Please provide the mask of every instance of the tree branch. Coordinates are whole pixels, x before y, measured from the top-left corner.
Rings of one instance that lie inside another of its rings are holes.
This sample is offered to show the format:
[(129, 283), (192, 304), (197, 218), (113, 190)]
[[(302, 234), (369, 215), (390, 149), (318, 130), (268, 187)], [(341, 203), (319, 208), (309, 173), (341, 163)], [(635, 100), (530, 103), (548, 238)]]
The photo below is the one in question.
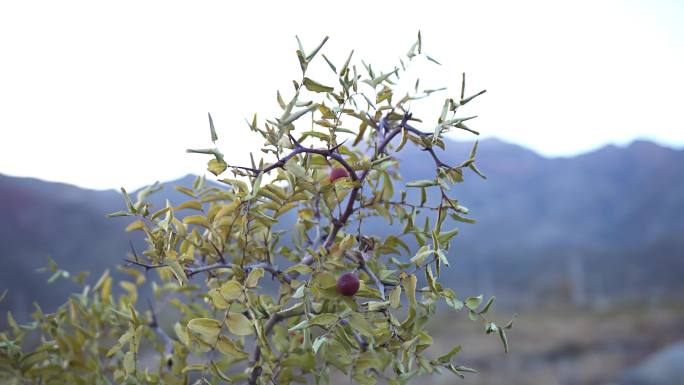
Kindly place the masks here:
[[(352, 327), (350, 327), (351, 330), (355, 340), (357, 341), (362, 352), (366, 351), (368, 346), (368, 342), (364, 340), (362, 336)], [(340, 323), (346, 326), (350, 326), (349, 322), (345, 319), (340, 319)]]
[[(276, 266), (266, 262), (250, 264), (242, 267), (241, 268), (248, 272), (256, 268), (262, 268), (272, 274), (274, 277), (283, 279), (288, 285), (291, 281), (291, 278)], [(197, 267), (188, 267), (185, 272), (187, 277), (189, 278), (200, 273), (220, 269), (230, 269), (236, 266), (240, 267), (241, 266), (230, 263), (216, 263)], [(144, 268), (146, 270), (154, 269), (169, 266), (163, 263), (155, 265), (147, 264), (129, 259), (125, 259), (125, 262)]]
[(173, 340), (161, 327), (158, 322), (157, 315), (151, 300), (148, 299), (148, 304), (151, 314), (152, 319), (148, 324), (149, 327), (154, 330), (157, 334), (161, 336), (164, 341), (165, 347), (165, 352), (161, 359), (166, 359), (166, 366), (171, 367), (173, 363), (172, 361), (173, 349)]
[(295, 140), (292, 136), (288, 134), (295, 147), (292, 151), (274, 163), (261, 169), (237, 166), (228, 166), (248, 171), (256, 175), (263, 173), (267, 173), (277, 168), (283, 168), (288, 161), (299, 154), (304, 153), (317, 154), (334, 160), (341, 164), (347, 171), (350, 177), (353, 181), (357, 181), (358, 178), (354, 169), (340, 154), (336, 152), (344, 142), (331, 148), (319, 149), (303, 147), (300, 143)]
[[(281, 321), (288, 318), (301, 315), (305, 312), (303, 306), (296, 306), (272, 314), (264, 325), (264, 335), (268, 335), (276, 324)], [(261, 358), (261, 349), (256, 340), (256, 346), (253, 352), (252, 357), (250, 360), (250, 366), (254, 366), (247, 383), (251, 385), (256, 385), (258, 379), (262, 371), (262, 367), (258, 363)]]
[(366, 265), (365, 261), (361, 262), (360, 263), (360, 267), (374, 282), (380, 292), (383, 301), (386, 299), (385, 294), (385, 289), (384, 285), (381, 280), (377, 277), (373, 271)]
[[(366, 178), (370, 172), (371, 167), (366, 168), (358, 177), (353, 168), (337, 153), (333, 153), (328, 149), (323, 150), (307, 149), (303, 147), (290, 136), (296, 147), (291, 153), (274, 164), (261, 170), (251, 169), (253, 173), (267, 172), (278, 167), (283, 167), (288, 160), (299, 153), (306, 152), (326, 156), (339, 162), (349, 173), (351, 179), (358, 183), (351, 191), (345, 208), (338, 218), (332, 220), (332, 226), (323, 246), (326, 250), (330, 250), (339, 232), (344, 226), (354, 211), (354, 204)], [(411, 115), (407, 113), (403, 117), (400, 125), (391, 129), (386, 120), (382, 122), (384, 131), (379, 134), (385, 135), (371, 159), (371, 163), (377, 160), (380, 155), (384, 154), (387, 147), (395, 137), (405, 129), (423, 136), (430, 135), (421, 132), (411, 127), (406, 123)], [(257, 380), (263, 370), (258, 363), (261, 357), (261, 349), (257, 343), (250, 362), (253, 367), (248, 383), (252, 385), (256, 385)], [(384, 285), (371, 270), (366, 267), (364, 261), (360, 267), (373, 279), (383, 298), (385, 298)], [(264, 325), (264, 335), (268, 335), (274, 326), (283, 319), (275, 312)], [(314, 260), (313, 255), (307, 255), (301, 259), (300, 264), (311, 265)], [(367, 347), (367, 343), (354, 332), (356, 338), (363, 350)], [(299, 274), (294, 270), (288, 277), (292, 279), (296, 278)]]

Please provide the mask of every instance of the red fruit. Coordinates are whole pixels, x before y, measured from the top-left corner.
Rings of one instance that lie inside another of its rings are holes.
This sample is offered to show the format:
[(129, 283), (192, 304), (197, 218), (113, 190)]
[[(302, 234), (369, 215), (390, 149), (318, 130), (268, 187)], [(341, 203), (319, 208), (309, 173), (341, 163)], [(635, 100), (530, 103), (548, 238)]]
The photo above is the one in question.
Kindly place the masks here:
[(334, 182), (338, 179), (342, 178), (349, 177), (349, 174), (345, 168), (338, 167), (332, 169), (329, 176), (329, 181)]
[(357, 276), (351, 273), (345, 273), (338, 278), (337, 283), (337, 291), (341, 294), (345, 296), (352, 296), (358, 292), (360, 286), (360, 282)]

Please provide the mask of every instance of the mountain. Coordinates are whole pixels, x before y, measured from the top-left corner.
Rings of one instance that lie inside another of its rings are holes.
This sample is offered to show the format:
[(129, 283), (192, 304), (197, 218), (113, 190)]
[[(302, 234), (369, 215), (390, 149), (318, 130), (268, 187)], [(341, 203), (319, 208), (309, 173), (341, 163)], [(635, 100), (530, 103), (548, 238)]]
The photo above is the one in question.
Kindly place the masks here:
[[(684, 269), (684, 222), (680, 219), (684, 211), (684, 152), (645, 141), (636, 141), (626, 147), (607, 146), (592, 152), (569, 158), (544, 158), (524, 148), (496, 140), (485, 140), (479, 145), (477, 166), (489, 177), (486, 181), (466, 171), (466, 182), (455, 187), (453, 193), (478, 221), (476, 226), (460, 226), (463, 231), (456, 244), (459, 264), (453, 280), (466, 283), (463, 288), (491, 286), (492, 291), (512, 290), (517, 293), (525, 289), (535, 295), (581, 290), (584, 297), (624, 297), (666, 294), (667, 289), (682, 288), (680, 276)], [(471, 144), (455, 143), (447, 147), (450, 152), (438, 154), (447, 164), (458, 164), (467, 158)], [(426, 161), (404, 162), (402, 172), (406, 179), (417, 178), (435, 169), (428, 157)], [(410, 149), (403, 156), (407, 159), (418, 159), (422, 155), (418, 149)]]
[[(467, 182), (455, 186), (451, 192), (479, 223), (473, 225), (458, 223), (461, 233), (455, 240), (451, 253), (452, 267), (443, 272), (462, 295), (495, 293), (516, 303), (563, 300), (594, 301), (602, 299), (665, 296), (684, 292), (680, 276), (684, 269), (684, 220), (684, 152), (645, 141), (637, 141), (626, 147), (607, 146), (592, 152), (569, 158), (545, 158), (525, 148), (493, 139), (480, 141), (477, 165), (489, 178), (484, 180), (468, 170), (464, 173)], [(0, 311), (10, 309), (20, 313), (29, 312), (33, 298), (48, 307), (63, 299), (73, 287), (61, 281), (48, 285), (45, 281), (49, 275), (36, 273), (36, 269), (47, 264), (47, 255), (68, 271), (90, 270), (96, 277), (106, 268), (118, 265), (129, 250), (129, 240), (139, 245), (140, 240), (123, 231), (129, 220), (125, 218), (106, 218), (105, 214), (123, 209), (122, 195), (115, 190), (93, 191), (58, 183), (0, 175), (0, 256), (6, 265), (0, 272), (0, 293), (9, 288), (9, 294), (0, 305)], [(428, 154), (409, 146), (398, 156), (403, 161), (401, 172), (406, 181), (421, 179), (434, 174), (434, 165)], [(167, 182), (163, 191), (152, 196), (154, 205), (160, 208), (168, 198), (173, 204), (184, 200), (184, 196), (169, 186), (179, 185), (190, 186), (195, 177), (187, 176), (179, 180)], [(448, 152), (437, 152), (441, 159), (448, 164), (459, 164), (468, 157), (472, 143), (452, 142), (447, 144)], [(387, 227), (369, 223), (368, 232), (388, 232)]]

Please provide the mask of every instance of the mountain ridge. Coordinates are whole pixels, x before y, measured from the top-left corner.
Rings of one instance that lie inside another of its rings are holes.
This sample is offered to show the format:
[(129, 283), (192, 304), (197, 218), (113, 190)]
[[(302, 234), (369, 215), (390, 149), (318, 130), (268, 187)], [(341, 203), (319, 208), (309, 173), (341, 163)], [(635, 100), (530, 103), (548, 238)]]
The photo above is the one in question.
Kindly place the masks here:
[[(644, 138), (636, 138), (627, 143), (623, 144), (608, 143), (598, 147), (570, 155), (545, 155), (540, 152), (520, 144), (495, 137), (486, 137), (478, 141), (489, 146), (500, 145), (509, 148), (516, 148), (523, 151), (519, 153), (531, 153), (537, 157), (551, 160), (560, 159), (572, 159), (581, 157), (606, 150), (609, 151), (615, 149), (625, 149), (637, 145), (645, 144), (662, 149), (674, 151), (684, 151), (684, 146), (680, 146), (665, 144), (652, 140)], [(62, 181), (55, 180), (32, 176), (17, 175), (4, 173), (0, 169), (0, 177), (6, 177), (46, 183), (52, 183), (97, 192), (113, 192), (118, 193), (121, 186), (130, 191), (137, 191), (154, 182), (152, 179), (147, 185), (136, 186), (124, 185), (105, 188), (95, 188)], [(190, 177), (193, 178), (198, 174), (188, 173), (175, 178), (171, 179), (163, 183), (174, 183), (185, 180)], [(464, 144), (468, 146), (472, 146), (474, 140), (458, 140), (447, 138), (451, 145)]]
[[(571, 270), (579, 268), (585, 276), (585, 290), (594, 296), (651, 296), (682, 288), (678, 275), (684, 270), (684, 240), (678, 235), (684, 233), (684, 151), (645, 141), (636, 141), (625, 147), (609, 146), (571, 158), (547, 158), (521, 146), (494, 139), (484, 139), (479, 145), (477, 166), (489, 177), (486, 181), (466, 169), (465, 182), (454, 187), (452, 192), (478, 222), (475, 226), (459, 224), (462, 233), (456, 238), (453, 268), (445, 272), (460, 292), (468, 294), (510, 292), (525, 298), (567, 296), (573, 284)], [(128, 221), (104, 216), (125, 207), (120, 192), (114, 190), (90, 190), (62, 183), (46, 182), (33, 178), (11, 177), (0, 174), (0, 240), (0, 257), (10, 266), (0, 271), (0, 293), (9, 288), (10, 292), (0, 310), (28, 311), (30, 299), (35, 296), (43, 303), (57, 303), (73, 286), (46, 286), (34, 269), (46, 265), (48, 254), (68, 271), (90, 270), (95, 277), (103, 270), (121, 263), (129, 249), (129, 240), (142, 247), (140, 240), (123, 231)], [(403, 162), (401, 172), (407, 182), (434, 174), (434, 164), (425, 153), (408, 145), (397, 157), (404, 160), (421, 160)], [(473, 142), (448, 142), (446, 152), (438, 151), (440, 158), (448, 164), (459, 164), (468, 157)], [(155, 201), (178, 203), (184, 197), (173, 188), (153, 195)], [(187, 175), (162, 185), (190, 185), (196, 176)], [(383, 227), (375, 227), (369, 233), (389, 231)]]

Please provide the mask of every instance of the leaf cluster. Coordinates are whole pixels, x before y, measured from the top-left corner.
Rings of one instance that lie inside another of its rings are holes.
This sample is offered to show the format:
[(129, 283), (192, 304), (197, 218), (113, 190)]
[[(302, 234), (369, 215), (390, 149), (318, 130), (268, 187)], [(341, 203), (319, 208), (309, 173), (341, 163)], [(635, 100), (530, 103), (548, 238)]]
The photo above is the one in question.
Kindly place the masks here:
[[(208, 171), (215, 175), (220, 186), (198, 177), (192, 188), (177, 187), (188, 199), (184, 202), (155, 209), (146, 199), (160, 188), (155, 184), (139, 192), (135, 199), (122, 189), (126, 209), (110, 215), (132, 217), (126, 231), (143, 232), (148, 246), (140, 253), (134, 250), (122, 270), (131, 278), (117, 282), (123, 293), (115, 295), (113, 278), (107, 272), (70, 299), (54, 313), (45, 314), (38, 307), (30, 324), (18, 325), (9, 314), (9, 329), (0, 334), (0, 378), (11, 383), (129, 383), (240, 383), (257, 384), (328, 383), (338, 371), (360, 384), (371, 385), (381, 378), (391, 384), (405, 384), (419, 375), (449, 371), (459, 376), (475, 370), (452, 362), (460, 347), (442, 353), (430, 350), (433, 340), (425, 328), (440, 304), (456, 311), (467, 311), (473, 321), (482, 322), (487, 333), (496, 333), (507, 347), (506, 328), (487, 319), (494, 297), (482, 306), (483, 296), (461, 299), (440, 281), (442, 270), (449, 267), (450, 244), (459, 231), (447, 219), (473, 224), (467, 209), (451, 196), (452, 185), (463, 182), (465, 170), (484, 177), (476, 166), (477, 142), (461, 164), (449, 165), (441, 161), (437, 152), (445, 149), (444, 135), (452, 130), (476, 131), (465, 125), (473, 116), (459, 117), (460, 108), (484, 92), (466, 96), (464, 75), (459, 98), (447, 98), (431, 126), (411, 113), (410, 106), (442, 89), (420, 89), (418, 81), (412, 94), (395, 94), (408, 65), (422, 57), (438, 65), (437, 61), (423, 53), (421, 35), (398, 66), (382, 72), (363, 62), (355, 64), (353, 50), (339, 67), (321, 52), (327, 38), (310, 52), (300, 44), (296, 52), (302, 77), (293, 81), (293, 90), (275, 95), (281, 111), (278, 116), (260, 120), (255, 114), (247, 123), (250, 131), (264, 139), (264, 145), (247, 165), (229, 165), (218, 148), (192, 149), (187, 152), (209, 155)], [(408, 146), (417, 146), (426, 155), (424, 161), (435, 162), (434, 175), (415, 181), (402, 181), (397, 154)], [(337, 276), (352, 271), (361, 279), (360, 290), (352, 297), (341, 296), (336, 289)], [(365, 232), (364, 222), (374, 218), (398, 225), (400, 232), (383, 237)], [(320, 55), (330, 70), (330, 79), (314, 81), (307, 72)], [(148, 274), (156, 275), (151, 284), (155, 302), (146, 304), (138, 298), (141, 287), (148, 284)], [(332, 168), (345, 168), (349, 177), (331, 181), (329, 174)], [(220, 140), (213, 118), (209, 115), (211, 141)], [(426, 206), (428, 193), (442, 197), (438, 206)], [(55, 275), (65, 275), (54, 266)]]

